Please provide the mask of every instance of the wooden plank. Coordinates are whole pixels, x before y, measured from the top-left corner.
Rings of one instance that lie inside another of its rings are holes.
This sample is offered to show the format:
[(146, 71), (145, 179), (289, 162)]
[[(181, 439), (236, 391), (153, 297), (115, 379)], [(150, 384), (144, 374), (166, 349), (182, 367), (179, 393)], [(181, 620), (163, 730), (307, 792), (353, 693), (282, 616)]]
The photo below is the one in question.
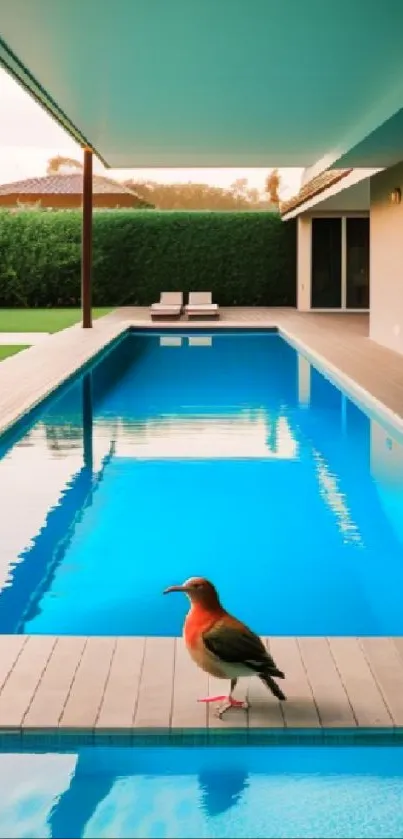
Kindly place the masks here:
[(360, 643), (372, 672), (393, 720), (395, 726), (403, 726), (403, 663), (396, 647), (391, 638), (376, 637), (372, 638), (362, 638)]
[(0, 692), (3, 687), (24, 647), (28, 640), (29, 636), (17, 635), (0, 635)]
[(298, 643), (303, 663), (311, 686), (322, 727), (356, 727), (356, 721), (347, 695), (332, 657), (327, 639), (322, 637), (302, 637), (298, 639)]
[(281, 703), (281, 708), (287, 728), (320, 728), (320, 722), (313, 695), (302, 661), (296, 637), (270, 637), (270, 649), (277, 666), (285, 672), (286, 679), (281, 683), (288, 700)]
[(63, 636), (58, 638), (54, 647), (45, 672), (30, 706), (23, 721), (23, 728), (36, 728), (57, 727), (68, 697), (73, 680), (84, 650), (86, 642), (85, 638)]
[(50, 636), (30, 636), (24, 646), (0, 694), (0, 728), (19, 728), (30, 705), (45, 670), (57, 639)]
[(329, 638), (330, 649), (354, 713), (358, 726), (363, 727), (389, 727), (394, 724), (369, 667), (357, 638)]
[(171, 720), (172, 701), (174, 677), (174, 667), (175, 639), (166, 637), (151, 637), (146, 639), (144, 660), (137, 707), (134, 722), (135, 729), (148, 728), (169, 728)]
[(393, 640), (398, 652), (401, 659), (403, 662), (403, 637), (398, 636), (400, 637), (394, 637)]
[(134, 637), (119, 637), (117, 642), (108, 680), (96, 723), (96, 729), (127, 728), (132, 727), (137, 703), (145, 648), (145, 639)]
[[(170, 726), (176, 729), (205, 729), (208, 713), (208, 727), (212, 730), (281, 727), (283, 716), (287, 726), (314, 728), (320, 723), (327, 727), (357, 727), (386, 727), (403, 726), (403, 660), (397, 648), (402, 639), (378, 638), (299, 638), (271, 639), (271, 650), (279, 666), (285, 669), (286, 679), (282, 686), (288, 698), (287, 703), (278, 703), (257, 679), (240, 680), (236, 696), (243, 698), (247, 685), (251, 707), (247, 715), (243, 710), (228, 711), (221, 722), (214, 715), (215, 707), (197, 703), (196, 699), (205, 694), (227, 693), (229, 682), (210, 679), (191, 662), (179, 638), (147, 639), (148, 653), (145, 659), (145, 678), (140, 676), (142, 640), (127, 638), (90, 638), (80, 661), (86, 639), (14, 636), (0, 636), (0, 673), (3, 677), (3, 688), (0, 692), (0, 728), (55, 728), (67, 696), (67, 700), (61, 719), (61, 726), (112, 729), (132, 727), (138, 683), (141, 683), (134, 726), (157, 731)], [(174, 649), (177, 663), (174, 670)]]
[(171, 726), (178, 729), (187, 728), (205, 729), (207, 725), (207, 708), (205, 703), (199, 703), (198, 699), (208, 696), (208, 675), (195, 665), (188, 653), (182, 638), (177, 638), (175, 642), (175, 669)]
[[(248, 690), (248, 699), (250, 706), (248, 713), (248, 724), (250, 728), (284, 728), (284, 717), (281, 708), (281, 704), (271, 693), (258, 677), (250, 679)], [(269, 648), (269, 639), (263, 639), (267, 647)], [(279, 680), (280, 687), (284, 688), (283, 681)]]
[(92, 637), (87, 639), (87, 643), (70, 690), (60, 721), (60, 728), (87, 728), (92, 729), (95, 725), (102, 701), (116, 643), (116, 639), (112, 637)]

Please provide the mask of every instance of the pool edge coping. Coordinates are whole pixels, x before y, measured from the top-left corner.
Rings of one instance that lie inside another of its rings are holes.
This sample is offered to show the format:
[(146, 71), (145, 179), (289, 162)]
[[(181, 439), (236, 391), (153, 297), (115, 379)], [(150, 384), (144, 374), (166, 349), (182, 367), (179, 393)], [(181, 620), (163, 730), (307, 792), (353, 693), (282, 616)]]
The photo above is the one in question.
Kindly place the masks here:
[(229, 728), (193, 729), (177, 728), (173, 729), (155, 728), (134, 729), (130, 728), (97, 730), (89, 728), (61, 730), (57, 728), (17, 729), (0, 729), (0, 750), (13, 748), (26, 750), (66, 749), (90, 746), (97, 748), (108, 747), (156, 746), (167, 747), (229, 746), (233, 747), (256, 746), (260, 747), (291, 746), (368, 746), (403, 745), (403, 726), (387, 728), (298, 728)]
[[(21, 410), (15, 412), (15, 417), (3, 424), (0, 423), (0, 445), (7, 445), (7, 437), (17, 435), (19, 425), (25, 426), (29, 426), (36, 420), (36, 411), (40, 412), (52, 398), (56, 398), (62, 390), (74, 384), (75, 379), (85, 375), (85, 374), (94, 364), (99, 362), (104, 357), (114, 350), (117, 345), (129, 334), (131, 330), (130, 326), (122, 325), (122, 329), (115, 335), (109, 336), (104, 344), (98, 348), (84, 361), (73, 367), (73, 369), (53, 384), (49, 386), (43, 394), (37, 398), (33, 398), (29, 405), (21, 408)], [(77, 329), (77, 325), (75, 325), (69, 329)], [(57, 336), (62, 333), (56, 333)]]

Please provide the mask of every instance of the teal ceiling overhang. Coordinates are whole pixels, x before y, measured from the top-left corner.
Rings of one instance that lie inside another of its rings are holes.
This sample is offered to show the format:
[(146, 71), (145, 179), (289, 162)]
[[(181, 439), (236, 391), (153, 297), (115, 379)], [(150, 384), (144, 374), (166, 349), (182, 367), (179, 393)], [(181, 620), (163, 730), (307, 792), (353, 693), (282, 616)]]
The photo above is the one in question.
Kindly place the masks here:
[(366, 4), (345, 0), (137, 0), (0, 0), (0, 61), (82, 145), (90, 145), (110, 167), (285, 166), (312, 167), (313, 174), (333, 165), (384, 167), (396, 162), (399, 130), (394, 140), (381, 134), (403, 106), (403, 63), (402, 58), (403, 0), (367, 0)]

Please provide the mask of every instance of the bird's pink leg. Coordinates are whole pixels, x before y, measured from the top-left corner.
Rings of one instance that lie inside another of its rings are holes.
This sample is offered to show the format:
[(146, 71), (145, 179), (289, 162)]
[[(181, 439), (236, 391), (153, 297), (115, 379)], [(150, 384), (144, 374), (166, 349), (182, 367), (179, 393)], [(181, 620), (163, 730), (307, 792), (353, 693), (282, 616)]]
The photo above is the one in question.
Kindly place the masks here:
[(231, 680), (231, 689), (229, 695), (221, 695), (202, 698), (197, 701), (205, 703), (216, 702), (224, 702), (217, 710), (217, 716), (221, 718), (226, 711), (231, 708), (241, 708), (245, 710), (249, 708), (249, 703), (245, 700), (238, 700), (233, 697), (232, 693), (236, 685), (236, 680)]
[(220, 695), (214, 696), (201, 698), (197, 700), (198, 702), (205, 703), (224, 701), (228, 703), (228, 707), (239, 707), (243, 708), (248, 707), (247, 703), (242, 700), (238, 700), (234, 699), (231, 695)]
[(215, 702), (220, 701), (226, 700), (228, 698), (224, 695), (217, 695), (219, 696), (214, 696), (201, 698), (197, 700), (198, 702), (207, 703)]
[(249, 708), (249, 704), (247, 700), (237, 700), (233, 698), (231, 694), (224, 698), (224, 702), (217, 710), (216, 715), (221, 719), (224, 713), (231, 708), (240, 708), (246, 710)]

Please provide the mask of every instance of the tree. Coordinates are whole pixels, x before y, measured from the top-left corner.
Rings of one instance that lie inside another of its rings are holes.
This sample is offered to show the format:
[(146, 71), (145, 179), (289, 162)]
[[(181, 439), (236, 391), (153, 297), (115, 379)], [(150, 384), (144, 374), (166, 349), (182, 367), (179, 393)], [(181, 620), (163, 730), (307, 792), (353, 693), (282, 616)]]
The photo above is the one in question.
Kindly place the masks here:
[(162, 184), (154, 181), (138, 182), (131, 180), (125, 181), (125, 186), (131, 188), (144, 200), (162, 210), (247, 210), (266, 209), (268, 201), (262, 201), (258, 190), (248, 187), (248, 179), (239, 179), (227, 188), (200, 183), (184, 183)]
[(46, 174), (48, 175), (71, 172), (71, 170), (76, 171), (82, 171), (83, 167), (82, 163), (75, 159), (58, 155), (54, 157), (49, 159), (47, 165)]
[(230, 189), (236, 196), (240, 198), (244, 198), (247, 194), (248, 188), (248, 178), (238, 178), (231, 184)]
[(278, 192), (280, 185), (280, 176), (277, 168), (271, 171), (267, 177), (266, 182), (266, 191), (272, 204), (279, 205), (280, 200)]

